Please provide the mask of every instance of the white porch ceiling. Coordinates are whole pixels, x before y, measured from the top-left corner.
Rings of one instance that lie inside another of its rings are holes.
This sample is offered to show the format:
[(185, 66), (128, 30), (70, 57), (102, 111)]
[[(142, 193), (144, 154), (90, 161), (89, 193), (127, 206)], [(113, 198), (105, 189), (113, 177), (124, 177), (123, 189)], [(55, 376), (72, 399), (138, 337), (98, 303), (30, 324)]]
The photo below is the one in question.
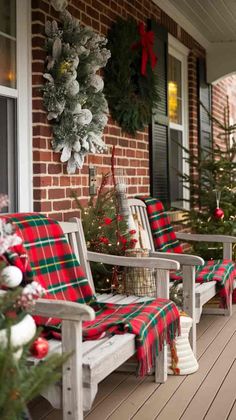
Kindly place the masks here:
[(212, 43), (221, 42), (229, 42), (236, 41), (236, 0), (169, 0), (172, 5), (176, 7), (183, 16), (190, 21), (207, 40)]
[(159, 7), (173, 19), (196, 39), (207, 51), (207, 73), (208, 81), (212, 82), (236, 71), (236, 0), (153, 0)]

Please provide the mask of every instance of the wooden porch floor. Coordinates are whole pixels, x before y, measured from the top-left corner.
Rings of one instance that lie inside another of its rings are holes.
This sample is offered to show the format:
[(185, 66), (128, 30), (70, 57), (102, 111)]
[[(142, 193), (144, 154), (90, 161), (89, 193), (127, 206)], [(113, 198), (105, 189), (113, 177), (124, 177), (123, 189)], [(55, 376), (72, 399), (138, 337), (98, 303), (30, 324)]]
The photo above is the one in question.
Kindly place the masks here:
[[(156, 419), (161, 420), (236, 420), (236, 307), (233, 307), (233, 314), (231, 318), (213, 315), (202, 316), (198, 329), (198, 356), (200, 367), (199, 371), (190, 376), (168, 376), (167, 382), (162, 385), (154, 384), (153, 377), (137, 378), (134, 374), (122, 373), (113, 373), (100, 384), (98, 393), (91, 412), (87, 414), (86, 420), (152, 420)], [(34, 420), (62, 420), (62, 414), (60, 410), (54, 410), (43, 398), (39, 398), (31, 404), (30, 410)]]

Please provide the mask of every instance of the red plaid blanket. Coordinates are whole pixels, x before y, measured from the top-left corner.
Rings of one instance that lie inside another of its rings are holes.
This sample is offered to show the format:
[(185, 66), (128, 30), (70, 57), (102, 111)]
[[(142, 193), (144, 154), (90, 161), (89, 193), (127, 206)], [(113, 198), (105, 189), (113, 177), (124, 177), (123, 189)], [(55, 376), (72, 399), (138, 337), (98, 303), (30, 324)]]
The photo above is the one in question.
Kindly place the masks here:
[[(168, 216), (164, 210), (163, 205), (160, 200), (149, 197), (147, 198), (140, 198), (145, 202), (149, 219), (151, 229), (154, 241), (156, 251), (183, 253), (181, 245), (175, 235)], [(225, 308), (229, 306), (231, 296), (233, 288), (233, 283), (236, 273), (235, 264), (229, 260), (212, 260), (205, 262), (204, 266), (196, 266), (196, 282), (203, 283), (203, 282), (216, 281), (218, 287), (221, 300), (220, 306)], [(182, 280), (182, 272), (178, 271), (177, 273), (171, 273), (171, 280)]]
[[(204, 266), (196, 266), (196, 282), (203, 283), (212, 281), (216, 281), (219, 293), (220, 299), (220, 307), (225, 308), (229, 308), (230, 300), (232, 295), (233, 287), (234, 280), (236, 276), (236, 270), (234, 262), (227, 260), (212, 260), (205, 262)], [(182, 271), (178, 271), (170, 275), (171, 280), (175, 280), (182, 281)]]
[[(169, 344), (179, 332), (179, 312), (174, 303), (168, 300), (160, 299), (146, 303), (126, 305), (118, 305), (97, 303), (88, 282), (60, 227), (58, 223), (40, 214), (14, 214), (7, 217), (17, 225), (29, 258), (31, 269), (28, 265), (26, 275), (33, 277), (47, 290), (46, 298), (61, 299), (91, 304), (96, 311), (96, 317), (94, 321), (84, 323), (83, 333), (85, 339), (96, 339), (104, 334), (120, 334), (128, 332), (136, 335), (137, 358), (139, 363), (139, 374), (144, 375), (153, 367), (155, 357), (162, 348), (165, 339)], [(46, 321), (46, 325), (57, 332), (60, 325), (60, 319), (51, 319)], [(37, 317), (38, 323), (45, 322), (42, 318)]]
[[(34, 278), (34, 280), (38, 281), (47, 291), (45, 298), (52, 299), (75, 301), (89, 304), (96, 299), (90, 286), (79, 264), (58, 223), (40, 214), (22, 213), (7, 215), (7, 219), (15, 223), (17, 230), (17, 234), (22, 237), (25, 249), (29, 257), (30, 265), (27, 266), (24, 274), (27, 280)], [(14, 252), (8, 253), (7, 258), (14, 264), (19, 262), (18, 248), (14, 247)], [(50, 319), (46, 320), (40, 317), (35, 317), (38, 324), (58, 324), (59, 319)]]
[(151, 229), (154, 242), (155, 249), (158, 251), (179, 253), (183, 253), (182, 247), (176, 236), (172, 226), (171, 226), (169, 217), (165, 211), (162, 203), (160, 200), (150, 197), (137, 197), (140, 199), (146, 204), (147, 212)]
[(179, 320), (179, 313), (177, 308), (174, 303), (165, 299), (157, 299), (151, 302), (125, 305), (105, 304), (99, 303), (96, 314), (96, 320), (84, 322), (84, 327), (83, 334), (86, 339), (95, 339), (100, 337), (104, 334), (120, 334), (128, 332), (136, 335), (136, 342), (137, 358), (139, 362), (138, 374), (142, 376), (149, 372), (155, 366), (155, 358), (162, 349), (165, 340), (169, 345), (180, 331)]

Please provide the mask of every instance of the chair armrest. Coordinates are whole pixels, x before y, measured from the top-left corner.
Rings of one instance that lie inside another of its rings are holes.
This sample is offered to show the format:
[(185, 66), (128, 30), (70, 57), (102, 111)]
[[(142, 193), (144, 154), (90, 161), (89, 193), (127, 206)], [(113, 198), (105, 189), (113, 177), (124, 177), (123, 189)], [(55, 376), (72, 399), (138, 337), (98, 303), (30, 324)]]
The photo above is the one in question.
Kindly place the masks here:
[(114, 265), (121, 266), (136, 267), (143, 267), (152, 269), (152, 268), (156, 269), (156, 296), (165, 299), (169, 299), (169, 270), (174, 270), (179, 269), (180, 266), (178, 262), (169, 259), (157, 258), (144, 257), (140, 258), (133, 257), (119, 256), (104, 254), (88, 251), (87, 256), (89, 261), (97, 262)]
[(32, 309), (31, 313), (34, 315), (38, 315), (46, 317), (54, 317), (69, 321), (76, 321), (93, 320), (95, 317), (95, 313), (92, 308), (85, 304), (81, 304), (74, 302), (59, 300), (39, 299), (35, 301), (35, 305)]
[(204, 265), (204, 260), (200, 257), (193, 255), (187, 254), (167, 253), (159, 252), (155, 252), (151, 251), (150, 254), (151, 257), (165, 258), (168, 259), (170, 258), (178, 262), (179, 264), (189, 266), (193, 266), (200, 265), (200, 266)]
[(177, 238), (182, 240), (191, 241), (213, 242), (230, 243), (236, 243), (236, 237), (232, 236), (222, 235), (201, 234), (181, 233), (177, 232), (176, 235)]
[(154, 268), (166, 270), (174, 270), (179, 269), (180, 266), (178, 262), (173, 260), (169, 258), (163, 258), (163, 255), (158, 255), (158, 258), (145, 257), (141, 258), (128, 257), (124, 256), (119, 256), (104, 254), (88, 251), (87, 254), (89, 261), (105, 263), (106, 264), (121, 266), (136, 267)]
[[(81, 419), (83, 418), (83, 377), (82, 358), (83, 354), (82, 349), (82, 320), (93, 320), (95, 317), (95, 313), (92, 308), (86, 305), (68, 301), (43, 299), (39, 299), (35, 302), (35, 306), (33, 309), (33, 314), (49, 317), (51, 316), (62, 319), (62, 332), (61, 336), (62, 340), (62, 354), (69, 356), (63, 364), (62, 371), (62, 391), (61, 399), (63, 403), (63, 418), (69, 418), (68, 414), (74, 413), (76, 417), (72, 416), (70, 417)], [(71, 393), (67, 391), (71, 389)]]

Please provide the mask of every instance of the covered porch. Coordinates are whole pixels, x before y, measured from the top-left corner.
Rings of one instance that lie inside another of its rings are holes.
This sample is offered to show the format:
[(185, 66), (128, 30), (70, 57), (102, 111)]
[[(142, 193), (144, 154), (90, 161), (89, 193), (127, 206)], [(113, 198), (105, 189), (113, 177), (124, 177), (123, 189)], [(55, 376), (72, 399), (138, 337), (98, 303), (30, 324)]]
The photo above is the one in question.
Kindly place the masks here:
[[(186, 376), (169, 376), (166, 384), (162, 385), (155, 384), (152, 377), (137, 378), (134, 373), (118, 371), (112, 374), (100, 384), (98, 393), (91, 411), (84, 417), (89, 420), (121, 419), (150, 420), (158, 419), (165, 420), (173, 419), (194, 420), (207, 419), (232, 420), (236, 419), (235, 368), (235, 354), (236, 312), (235, 307), (231, 318), (214, 315), (203, 315), (197, 329), (198, 338), (197, 342), (198, 350), (199, 371), (192, 375)], [(191, 42), (186, 40), (189, 33), (198, 43), (206, 52), (206, 72), (203, 89), (208, 90), (209, 84), (216, 84), (226, 77), (235, 73), (236, 69), (235, 49), (236, 43), (236, 26), (232, 26), (236, 18), (236, 5), (231, 2), (215, 2), (200, 0), (192, 2), (169, 0), (154, 0), (153, 3), (159, 7), (161, 11), (159, 19), (167, 24), (170, 33), (175, 34), (179, 41), (184, 41), (185, 46), (189, 46), (191, 55)], [(191, 69), (196, 65), (195, 58), (191, 57), (189, 63), (188, 87), (190, 91), (189, 112), (190, 122), (188, 127), (196, 145), (196, 139), (199, 128), (196, 116), (197, 108), (197, 101), (195, 97), (196, 79), (196, 71)], [(31, 404), (31, 413), (34, 420), (62, 420), (62, 412), (51, 407), (47, 401), (40, 397)], [(144, 188), (135, 178), (133, 184), (129, 184), (129, 193), (132, 195)], [(115, 140), (115, 136), (126, 137), (110, 127), (107, 134), (109, 140)], [(137, 143), (133, 158), (137, 158), (138, 154), (137, 149), (141, 143)], [(233, 95), (236, 89), (234, 81), (230, 88)], [(218, 98), (213, 86), (213, 94), (215, 98), (214, 108)], [(120, 163), (127, 156), (125, 150), (123, 156), (119, 158)], [(127, 174), (132, 175), (132, 168), (126, 168)], [(176, 30), (173, 30), (172, 22), (176, 23)], [(118, 150), (122, 144), (122, 139), (118, 143)], [(234, 119), (234, 104), (232, 104), (232, 111)], [(142, 174), (139, 168), (135, 174)], [(130, 140), (126, 144), (130, 148)], [(142, 140), (146, 138), (146, 131)], [(124, 161), (124, 166), (129, 164)]]
[[(236, 416), (236, 372), (235, 357), (236, 335), (236, 309), (234, 306), (232, 318), (213, 315), (203, 315), (197, 327), (197, 339), (199, 370), (194, 374), (187, 376), (168, 376), (168, 381), (164, 385), (154, 384), (152, 376), (137, 378), (134, 373), (116, 372), (112, 374), (100, 384), (98, 393), (92, 409), (85, 418), (89, 420), (118, 420), (122, 419), (127, 420), (133, 419), (138, 420), (167, 420), (171, 419), (180, 420), (234, 420)], [(47, 401), (40, 397), (31, 404), (30, 410), (34, 420), (63, 420), (61, 410), (54, 410)]]
[[(17, 0), (18, 16), (17, 37), (18, 47), (18, 71), (25, 84), (21, 83), (20, 76), (17, 89), (0, 90), (3, 105), (6, 109), (5, 127), (14, 119), (15, 129), (13, 134), (6, 131), (2, 157), (9, 163), (6, 168), (2, 166), (5, 192), (10, 196), (12, 205), (8, 208), (8, 212), (39, 212), (47, 215), (58, 221), (66, 221), (80, 214), (70, 191), (75, 191), (85, 208), (98, 185), (103, 173), (110, 171), (110, 151), (116, 146), (116, 166), (125, 174), (128, 198), (138, 195), (151, 195), (164, 199), (173, 220), (180, 221), (184, 209), (184, 193), (178, 189), (180, 182), (176, 176), (177, 170), (185, 171), (183, 151), (176, 150), (176, 138), (189, 151), (201, 154), (201, 148), (215, 145), (211, 138), (219, 132), (212, 130), (210, 118), (200, 110), (200, 101), (218, 118), (223, 121), (226, 98), (230, 97), (231, 124), (236, 124), (236, 3), (230, 0), (83, 0), (68, 0), (68, 11), (84, 25), (91, 27), (97, 32), (106, 36), (112, 24), (122, 17), (133, 17), (137, 22), (154, 20), (165, 32), (165, 39), (158, 39), (158, 46), (163, 55), (158, 57), (159, 84), (162, 97), (160, 118), (133, 135), (123, 131), (117, 122), (109, 116), (103, 135), (104, 142), (108, 147), (108, 153), (100, 154), (93, 152), (86, 154), (83, 167), (76, 169), (76, 173), (68, 173), (59, 153), (53, 150), (51, 144), (53, 138), (52, 125), (43, 103), (42, 85), (46, 82), (43, 78), (47, 61), (45, 50), (45, 26), (47, 21), (60, 21), (59, 12), (53, 6), (63, 3), (58, 0), (34, 0), (28, 3), (24, 0), (24, 8), (20, 11), (21, 0)], [(151, 376), (140, 378), (125, 368), (111, 374), (100, 384), (91, 411), (85, 414), (86, 420), (155, 420), (236, 420), (236, 368), (235, 359), (236, 337), (236, 304), (231, 317), (215, 315), (203, 315), (197, 327), (197, 354), (199, 369), (196, 373), (186, 376), (169, 376), (166, 384), (156, 384)], [(166, 64), (168, 60), (173, 73), (179, 69), (178, 78), (181, 92), (178, 111), (181, 116), (178, 121), (171, 121), (168, 103), (170, 96), (167, 85), (170, 81)], [(28, 406), (32, 420), (63, 420), (62, 411), (54, 409), (43, 397), (38, 397)], [(22, 54), (23, 66), (19, 52), (22, 45), (20, 26), (24, 13), (27, 21), (24, 34), (28, 45), (26, 57)], [(18, 110), (17, 116), (8, 114), (7, 101), (13, 102)], [(180, 205), (176, 199), (179, 193), (183, 194)], [(15, 165), (10, 164), (12, 149)], [(176, 166), (173, 171), (171, 155)]]

